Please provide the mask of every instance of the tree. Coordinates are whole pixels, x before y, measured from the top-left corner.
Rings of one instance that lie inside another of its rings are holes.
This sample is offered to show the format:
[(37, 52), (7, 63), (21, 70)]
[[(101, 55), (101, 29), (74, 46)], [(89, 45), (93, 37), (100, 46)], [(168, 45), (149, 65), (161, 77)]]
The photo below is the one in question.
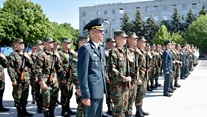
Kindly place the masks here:
[(165, 25), (161, 25), (159, 29), (155, 35), (153, 39), (153, 43), (158, 44), (162, 44), (167, 40), (169, 40), (171, 36), (167, 29)]
[(151, 41), (154, 37), (159, 28), (157, 23), (154, 19), (152, 15), (150, 15), (150, 16), (146, 21), (144, 24), (144, 30), (145, 34), (144, 37), (149, 41), (147, 42), (151, 43)]
[(23, 38), (27, 43), (28, 41), (30, 44), (34, 44), (35, 40), (41, 39), (45, 37), (49, 37), (53, 35), (52, 28), (53, 28), (49, 20), (43, 12), (41, 6), (30, 1), (26, 0), (6, 0), (3, 4), (3, 8), (0, 9), (0, 27), (2, 27), (0, 31), (0, 36), (1, 42), (7, 42), (6, 45), (10, 45), (14, 40), (16, 38)]
[[(207, 27), (206, 29), (207, 25), (207, 15), (202, 15), (195, 21), (191, 23), (193, 24), (190, 24), (187, 33), (186, 31), (185, 39), (186, 39), (188, 43), (193, 44), (203, 50), (207, 47)], [(207, 52), (207, 50), (203, 51), (206, 52)]]
[(194, 14), (192, 9), (191, 8), (187, 15), (186, 20), (185, 20), (187, 24), (187, 29), (188, 27), (192, 22), (196, 20), (196, 18), (195, 14)]
[(179, 32), (175, 33), (172, 33), (171, 37), (172, 41), (173, 41), (177, 44), (178, 44), (182, 45), (186, 43), (185, 39), (182, 37), (183, 36), (179, 34)]
[(142, 16), (139, 10), (138, 9), (135, 15), (135, 21), (132, 22), (133, 25), (132, 30), (132, 31), (136, 33), (136, 35), (141, 36), (145, 35), (144, 34), (144, 19), (143, 21)]
[(207, 11), (204, 5), (203, 4), (201, 11), (199, 12), (199, 16), (204, 15), (206, 15), (207, 13)]
[(127, 33), (132, 31), (132, 25), (129, 18), (127, 13), (125, 11), (123, 18), (122, 19), (121, 26), (121, 30), (125, 31)]
[(180, 16), (177, 8), (174, 8), (173, 15), (170, 17), (172, 18), (171, 22), (171, 26), (170, 30), (171, 34), (173, 32), (179, 32), (181, 27), (182, 27), (182, 26), (180, 22)]
[(171, 26), (171, 21), (170, 20), (166, 20), (163, 18), (164, 19), (160, 22), (160, 26), (165, 25), (168, 30), (171, 30), (169, 29), (173, 26)]

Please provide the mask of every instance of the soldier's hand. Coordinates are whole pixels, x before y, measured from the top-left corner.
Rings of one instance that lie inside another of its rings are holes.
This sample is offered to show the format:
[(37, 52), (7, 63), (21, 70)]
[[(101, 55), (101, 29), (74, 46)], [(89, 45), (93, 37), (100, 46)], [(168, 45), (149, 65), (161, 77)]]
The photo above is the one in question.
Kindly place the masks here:
[(66, 80), (62, 80), (61, 82), (62, 84), (66, 84)]
[(6, 58), (2, 52), (0, 52), (0, 57), (4, 59), (5, 61), (6, 59)]
[(142, 83), (143, 82), (139, 79), (137, 82), (138, 85), (141, 85)]
[(107, 77), (106, 82), (110, 84), (111, 83), (109, 79)]
[(77, 89), (76, 91), (77, 95), (82, 96), (80, 89)]
[(43, 80), (40, 84), (41, 89), (44, 90), (48, 88), (48, 87)]
[(127, 53), (127, 58), (130, 62), (134, 62), (134, 61)]
[(57, 50), (56, 51), (55, 49), (54, 54), (58, 59), (60, 59), (60, 56)]
[(129, 82), (131, 82), (131, 77), (129, 75), (127, 78), (126, 76), (126, 81)]
[(91, 101), (88, 97), (87, 99), (82, 99), (82, 103), (87, 106), (90, 106), (91, 105)]
[(38, 82), (38, 78), (35, 78), (34, 82)]
[(29, 53), (25, 52), (23, 53), (24, 57), (26, 57), (28, 59), (32, 58), (27, 54)]
[(169, 72), (166, 72), (166, 74), (169, 74)]
[(19, 84), (15, 81), (13, 82), (12, 83), (13, 86), (17, 86)]

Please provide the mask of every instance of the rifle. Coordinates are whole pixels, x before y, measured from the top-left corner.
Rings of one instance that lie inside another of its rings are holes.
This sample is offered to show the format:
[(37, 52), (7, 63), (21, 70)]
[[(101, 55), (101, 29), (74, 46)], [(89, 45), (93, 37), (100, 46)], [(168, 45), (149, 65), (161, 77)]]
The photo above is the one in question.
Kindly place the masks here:
[[(26, 59), (23, 55), (22, 60), (21, 71), (21, 75), (20, 80), (23, 81), (24, 81), (24, 77), (25, 69), (25, 61)], [(29, 43), (26, 48), (23, 52), (27, 52), (28, 54)]]
[[(128, 48), (127, 50), (128, 46), (127, 48), (127, 42), (125, 46), (126, 52), (126, 77), (130, 76), (130, 69), (129, 60), (127, 59), (128, 53)], [(127, 87), (130, 88), (131, 88), (130, 82), (126, 82)]]
[(52, 83), (53, 75), (55, 71), (54, 66), (55, 68), (56, 56), (54, 54), (54, 50), (53, 52), (53, 58), (50, 71), (49, 77), (47, 81), (48, 84)]
[(149, 60), (148, 51), (146, 54), (146, 78), (148, 81), (148, 74), (149, 64)]

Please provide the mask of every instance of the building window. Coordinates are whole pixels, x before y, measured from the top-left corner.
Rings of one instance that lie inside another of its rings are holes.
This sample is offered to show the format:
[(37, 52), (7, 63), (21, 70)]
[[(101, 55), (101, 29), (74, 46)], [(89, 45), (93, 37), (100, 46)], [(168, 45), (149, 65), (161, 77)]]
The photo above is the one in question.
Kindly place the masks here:
[(163, 10), (166, 11), (167, 11), (167, 5), (163, 5)]
[(158, 11), (158, 6), (154, 6), (154, 11)]
[(124, 13), (124, 9), (122, 8), (120, 8), (119, 11), (120, 14)]
[(137, 10), (140, 10), (140, 7), (136, 7)]
[(84, 19), (82, 22), (83, 25), (86, 25), (86, 21)]
[(100, 11), (97, 11), (96, 15), (100, 15)]
[(181, 20), (185, 20), (185, 16), (183, 14)]
[(145, 11), (149, 11), (149, 6), (145, 6)]
[(196, 3), (192, 3), (192, 9), (196, 9), (197, 8), (197, 4)]
[(182, 9), (186, 9), (186, 4), (182, 4)]
[(177, 8), (177, 5), (173, 4), (175, 5), (172, 5), (173, 9)]
[(104, 12), (104, 16), (105, 15), (108, 13), (106, 9)]
[(115, 14), (115, 9), (112, 9), (112, 14)]
[(82, 12), (82, 16), (86, 16), (86, 12)]

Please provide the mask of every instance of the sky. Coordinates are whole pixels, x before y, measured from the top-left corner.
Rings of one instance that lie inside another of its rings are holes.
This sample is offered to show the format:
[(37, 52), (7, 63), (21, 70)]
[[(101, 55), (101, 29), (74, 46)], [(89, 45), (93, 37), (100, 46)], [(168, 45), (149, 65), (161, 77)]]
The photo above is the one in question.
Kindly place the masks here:
[[(48, 17), (50, 21), (55, 22), (59, 23), (57, 24), (66, 23), (70, 23), (73, 28), (78, 29), (79, 29), (79, 7), (89, 6), (101, 4), (111, 3), (115, 3), (122, 2), (122, 3), (131, 2), (150, 1), (148, 0), (31, 0), (31, 1), (40, 5), (41, 5), (42, 8), (44, 13)], [(6, 0), (0, 0), (0, 7), (3, 7), (3, 2)]]

